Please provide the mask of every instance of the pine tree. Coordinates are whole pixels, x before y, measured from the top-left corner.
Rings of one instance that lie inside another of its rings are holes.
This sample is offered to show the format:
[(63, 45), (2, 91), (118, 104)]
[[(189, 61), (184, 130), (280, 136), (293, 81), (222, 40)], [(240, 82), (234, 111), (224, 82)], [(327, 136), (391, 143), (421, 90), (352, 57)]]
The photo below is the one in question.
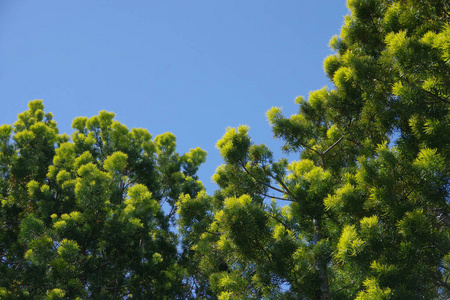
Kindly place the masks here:
[(271, 151), (265, 145), (256, 145), (249, 136), (247, 127), (229, 128), (217, 145), (225, 162), (218, 168), (213, 178), (221, 189), (213, 196), (184, 197), (179, 201), (180, 229), (184, 237), (184, 251), (196, 265), (192, 270), (199, 283), (208, 281), (207, 292), (221, 299), (272, 298), (301, 299), (444, 299), (450, 295), (450, 220), (450, 111), (450, 4), (444, 0), (415, 1), (411, 0), (348, 0), (349, 13), (339, 36), (333, 37), (330, 44), (335, 53), (325, 59), (324, 68), (334, 87), (311, 92), (306, 100), (301, 97), (295, 99), (300, 111), (290, 117), (285, 117), (280, 108), (272, 108), (267, 114), (274, 136), (284, 141), (283, 151), (299, 154), (299, 161), (274, 160)]
[(174, 134), (166, 133), (153, 138), (147, 130), (138, 128), (130, 130), (114, 119), (114, 114), (104, 111), (91, 118), (77, 117), (72, 124), (74, 131), (70, 139), (66, 134), (60, 135), (52, 115), (44, 113), (43, 101), (36, 100), (29, 103), (29, 110), (19, 115), (19, 120), (11, 126), (5, 125), (0, 127), (1, 208), (0, 213), (2, 228), (0, 236), (1, 263), (0, 294), (2, 299), (28, 298), (33, 299), (122, 299), (126, 298), (143, 299), (168, 299), (183, 298), (190, 293), (184, 282), (184, 269), (180, 264), (177, 248), (177, 235), (169, 228), (174, 225), (175, 202), (181, 194), (194, 197), (204, 188), (195, 175), (200, 164), (204, 162), (206, 153), (198, 147), (181, 156), (176, 151), (176, 140)]

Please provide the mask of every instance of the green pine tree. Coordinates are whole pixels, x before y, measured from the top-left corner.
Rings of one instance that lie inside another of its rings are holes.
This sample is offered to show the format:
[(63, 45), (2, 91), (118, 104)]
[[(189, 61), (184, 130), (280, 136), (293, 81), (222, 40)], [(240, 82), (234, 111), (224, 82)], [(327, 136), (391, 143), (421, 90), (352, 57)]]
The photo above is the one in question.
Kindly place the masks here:
[[(114, 119), (114, 114), (103, 111), (91, 118), (79, 117), (72, 122), (73, 136), (60, 135), (51, 114), (45, 114), (42, 101), (35, 100), (29, 103), (29, 110), (19, 115), (19, 120), (11, 126), (6, 125), (0, 126), (0, 138), (1, 198), (0, 217), (2, 229), (0, 233), (0, 299), (28, 298), (33, 299), (151, 299), (170, 299), (183, 298), (191, 293), (184, 280), (185, 271), (180, 262), (177, 247), (177, 236), (170, 228), (175, 222), (175, 202), (181, 194), (195, 197), (204, 188), (195, 175), (200, 164), (204, 162), (206, 153), (198, 148), (180, 156), (176, 151), (176, 137), (170, 133), (159, 135), (153, 140), (148, 130), (136, 128), (130, 130)], [(164, 204), (168, 209), (162, 210)]]
[(184, 239), (184, 252), (194, 264), (191, 270), (192, 280), (205, 287), (202, 296), (210, 294), (221, 299), (265, 298), (269, 299), (445, 299), (450, 296), (450, 195), (450, 3), (444, 0), (348, 0), (349, 13), (339, 36), (333, 37), (330, 44), (335, 53), (325, 59), (324, 68), (334, 87), (311, 92), (306, 100), (301, 97), (295, 99), (300, 111), (290, 117), (285, 117), (280, 108), (272, 108), (267, 114), (274, 136), (283, 140), (285, 152), (299, 153), (299, 161), (274, 160), (271, 151), (265, 145), (256, 145), (249, 136), (247, 127), (230, 128), (217, 144), (225, 163), (218, 167), (214, 179), (220, 189), (212, 198), (200, 193), (197, 197), (183, 196), (179, 202), (179, 227)]

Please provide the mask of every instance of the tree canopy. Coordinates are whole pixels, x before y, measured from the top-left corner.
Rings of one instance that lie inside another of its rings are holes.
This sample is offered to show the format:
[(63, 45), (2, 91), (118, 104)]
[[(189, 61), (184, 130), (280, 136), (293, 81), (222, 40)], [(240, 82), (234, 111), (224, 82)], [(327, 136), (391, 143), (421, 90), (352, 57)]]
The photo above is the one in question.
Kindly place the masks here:
[(4, 125), (0, 127), (1, 145), (1, 191), (2, 203), (0, 214), (2, 229), (0, 237), (1, 261), (0, 295), (2, 299), (30, 298), (49, 299), (65, 298), (120, 299), (125, 298), (148, 299), (173, 299), (189, 293), (183, 283), (184, 271), (179, 264), (176, 234), (169, 228), (174, 224), (175, 201), (182, 195), (196, 196), (204, 188), (195, 175), (199, 165), (205, 161), (206, 153), (198, 147), (180, 156), (176, 151), (176, 140), (174, 134), (166, 133), (153, 138), (147, 130), (138, 128), (130, 130), (114, 119), (114, 114), (103, 111), (91, 118), (80, 117), (73, 120), (72, 126), (74, 130), (73, 136), (60, 135), (51, 113), (45, 114), (42, 101), (37, 100), (29, 102), (29, 110), (20, 114), (17, 122), (12, 126)]
[(296, 156), (296, 160), (276, 159), (269, 148), (252, 140), (247, 126), (229, 128), (217, 145), (224, 161), (212, 176), (220, 189), (208, 196), (196, 174), (207, 154), (197, 147), (182, 155), (176, 153), (176, 137), (169, 132), (153, 138), (146, 129), (129, 129), (114, 119), (114, 114), (104, 111), (91, 118), (80, 117), (73, 120), (73, 135), (60, 134), (51, 114), (45, 113), (42, 101), (30, 101), (28, 110), (20, 114), (15, 124), (0, 126), (0, 218), (2, 229), (0, 233), (0, 298), (91, 299), (444, 299), (450, 297), (450, 6), (447, 0), (347, 0), (349, 12), (339, 35), (332, 38), (330, 44), (335, 53), (324, 60), (324, 69), (333, 86), (310, 92), (307, 98), (297, 97), (298, 113), (285, 117), (281, 108), (273, 108), (266, 112), (274, 137), (283, 140), (283, 151)]
[(280, 108), (273, 108), (266, 113), (274, 136), (282, 140), (286, 152), (299, 154), (299, 160), (289, 162), (285, 159), (275, 160), (270, 149), (251, 140), (248, 127), (230, 128), (217, 144), (225, 163), (218, 167), (214, 179), (220, 188), (213, 197), (200, 196), (194, 199), (187, 197), (180, 200), (180, 230), (186, 241), (185, 251), (197, 265), (199, 282), (208, 278), (209, 289), (221, 299), (265, 298), (270, 299), (433, 299), (449, 297), (450, 243), (449, 229), (450, 113), (450, 4), (446, 1), (427, 1), (347, 0), (350, 14), (346, 17), (340, 35), (332, 38), (330, 44), (335, 53), (325, 59), (324, 70), (334, 86), (311, 92), (306, 100), (302, 96), (295, 99), (300, 111), (289, 117), (284, 116)]

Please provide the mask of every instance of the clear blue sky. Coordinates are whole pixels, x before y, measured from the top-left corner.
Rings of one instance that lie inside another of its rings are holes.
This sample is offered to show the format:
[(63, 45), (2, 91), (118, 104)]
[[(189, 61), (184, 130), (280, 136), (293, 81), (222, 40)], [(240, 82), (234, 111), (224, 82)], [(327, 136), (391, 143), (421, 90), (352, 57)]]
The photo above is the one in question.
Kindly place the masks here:
[(211, 195), (216, 187), (210, 181), (215, 169), (222, 161), (215, 145), (228, 126), (249, 125), (251, 135), (255, 143), (265, 143), (279, 155), (280, 142), (274, 140), (264, 113), (273, 106), (283, 107), (286, 115), (294, 114), (298, 108), (293, 101), (295, 97), (330, 84), (323, 72), (323, 59), (332, 52), (328, 48), (329, 39), (340, 31), (347, 10), (344, 0), (297, 0), (271, 1), (263, 0), (233, 1), (189, 0), (166, 1), (138, 0), (134, 1), (90, 0), (65, 1), (57, 0), (0, 0), (0, 124), (11, 124), (16, 120), (17, 114), (27, 109), (28, 100), (43, 99), (47, 112), (53, 112), (61, 132), (72, 133), (71, 120), (78, 116), (92, 117), (101, 110), (114, 111), (116, 119), (130, 128), (137, 127), (147, 128), (153, 136), (169, 131), (176, 135), (180, 154), (199, 146), (208, 152), (207, 162), (198, 173)]

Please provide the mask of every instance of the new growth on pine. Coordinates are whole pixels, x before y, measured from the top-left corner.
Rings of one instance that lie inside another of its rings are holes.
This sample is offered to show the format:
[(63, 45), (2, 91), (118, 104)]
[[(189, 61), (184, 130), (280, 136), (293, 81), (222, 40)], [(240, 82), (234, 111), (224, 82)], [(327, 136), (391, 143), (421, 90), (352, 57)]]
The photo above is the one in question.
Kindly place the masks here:
[(273, 136), (283, 141), (284, 152), (297, 154), (298, 160), (274, 159), (270, 148), (252, 140), (248, 126), (228, 129), (216, 146), (224, 160), (212, 178), (220, 189), (209, 195), (196, 174), (207, 153), (198, 147), (184, 154), (177, 153), (175, 135), (167, 133), (154, 137), (145, 129), (129, 129), (114, 119), (115, 114), (104, 111), (91, 118), (80, 117), (73, 119), (71, 136), (60, 134), (51, 113), (45, 113), (42, 100), (32, 101), (14, 124), (0, 126), (0, 218), (2, 229), (0, 233), (0, 298), (5, 299), (276, 299), (445, 299), (450, 296), (450, 6), (446, 0), (348, 0), (349, 13), (339, 35), (332, 38), (330, 44), (335, 53), (324, 60), (324, 70), (334, 86), (310, 92), (307, 98), (297, 97), (298, 112), (288, 118), (279, 107), (266, 112)]

